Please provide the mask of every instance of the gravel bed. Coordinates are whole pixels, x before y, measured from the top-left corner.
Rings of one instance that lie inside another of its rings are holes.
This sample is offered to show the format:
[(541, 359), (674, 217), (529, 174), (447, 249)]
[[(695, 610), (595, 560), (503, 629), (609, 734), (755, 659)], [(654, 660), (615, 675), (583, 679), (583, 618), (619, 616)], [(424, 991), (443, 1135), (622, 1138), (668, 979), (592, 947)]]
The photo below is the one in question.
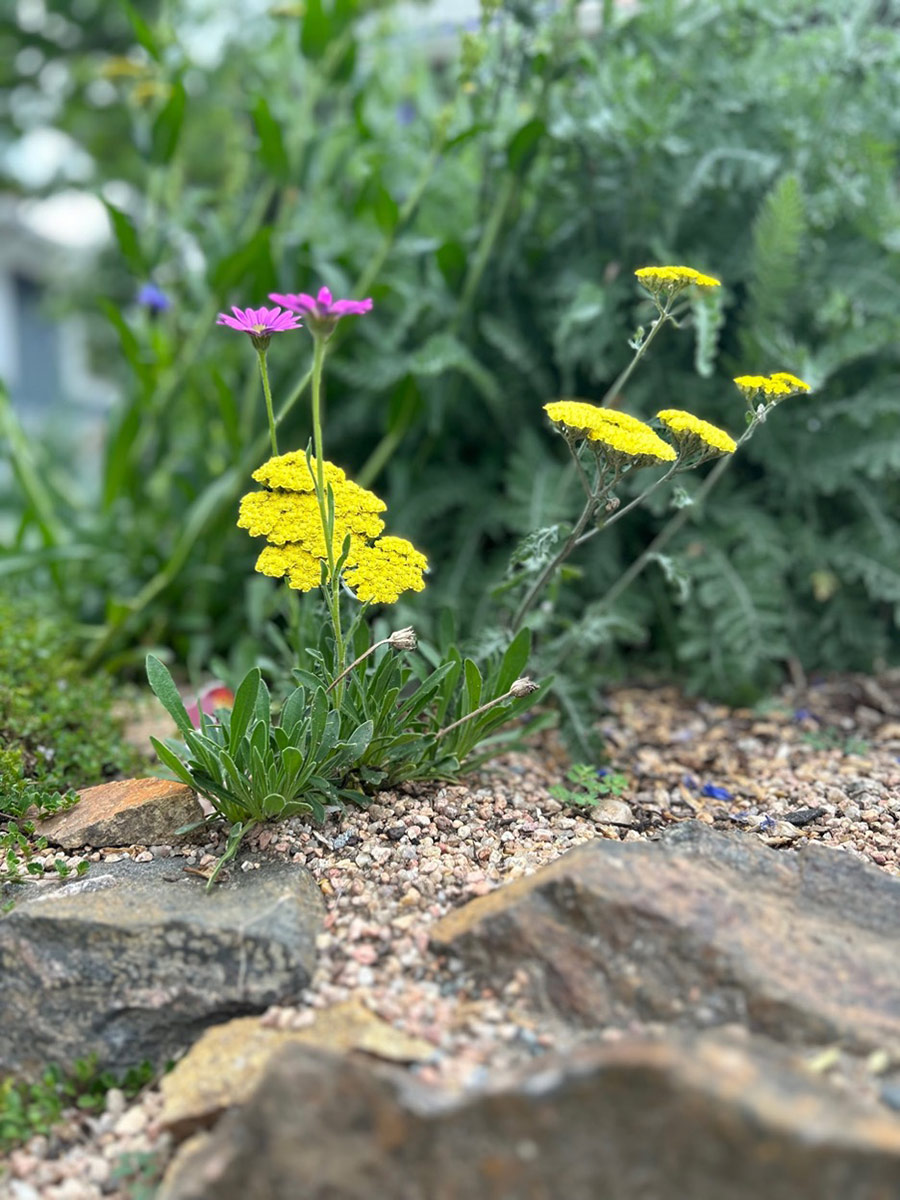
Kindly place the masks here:
[[(253, 831), (240, 869), (250, 870), (267, 859), (286, 859), (305, 865), (318, 881), (328, 907), (313, 984), (296, 1007), (270, 1009), (260, 1020), (273, 1028), (303, 1028), (320, 1009), (355, 996), (382, 1018), (435, 1047), (431, 1059), (413, 1068), (423, 1079), (456, 1089), (479, 1088), (491, 1074), (584, 1038), (528, 1006), (522, 977), (496, 991), (477, 987), (456, 964), (428, 953), (429, 926), (453, 908), (540, 868), (574, 846), (597, 836), (629, 841), (653, 837), (671, 822), (693, 818), (724, 828), (741, 827), (777, 847), (813, 838), (869, 860), (890, 874), (900, 875), (900, 674), (876, 681), (852, 678), (785, 691), (761, 709), (732, 709), (690, 699), (672, 688), (622, 687), (610, 692), (601, 722), (613, 767), (629, 779), (621, 798), (602, 811), (566, 808), (547, 793), (564, 776), (565, 764), (559, 746), (549, 738), (531, 755), (510, 756), (457, 786), (413, 785), (381, 793), (367, 810), (352, 810), (319, 830), (297, 819)], [(124, 1154), (136, 1168), (153, 1156), (163, 1164), (170, 1154), (169, 1140), (157, 1128), (160, 1092), (151, 1086), (130, 1106), (116, 1090), (109, 1094), (107, 1112), (96, 1118), (74, 1113), (50, 1138), (36, 1138), (9, 1156), (10, 1178), (0, 1185), (0, 1195), (19, 1200), (88, 1200), (150, 1196), (113, 1178)], [(189, 870), (208, 872), (224, 840), (214, 832), (208, 844), (196, 847), (130, 847), (82, 855), (50, 854), (75, 866), (80, 859), (181, 857)], [(810, 1057), (810, 1067), (856, 1095), (867, 1096), (884, 1063), (852, 1061), (838, 1052)], [(662, 1034), (662, 1029), (637, 1025), (593, 1033), (611, 1041), (635, 1032)]]

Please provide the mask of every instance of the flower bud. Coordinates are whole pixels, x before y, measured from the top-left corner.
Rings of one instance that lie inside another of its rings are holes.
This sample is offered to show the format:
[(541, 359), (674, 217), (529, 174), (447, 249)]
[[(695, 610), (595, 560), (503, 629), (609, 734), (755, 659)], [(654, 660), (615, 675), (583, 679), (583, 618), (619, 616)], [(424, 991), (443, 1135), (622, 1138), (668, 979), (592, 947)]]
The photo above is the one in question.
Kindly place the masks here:
[(539, 685), (527, 677), (522, 677), (511, 684), (509, 691), (510, 695), (515, 698), (522, 698), (531, 694), (537, 690)]
[(413, 650), (417, 648), (417, 636), (413, 627), (409, 626), (397, 631), (392, 632), (388, 639), (389, 645), (396, 650)]

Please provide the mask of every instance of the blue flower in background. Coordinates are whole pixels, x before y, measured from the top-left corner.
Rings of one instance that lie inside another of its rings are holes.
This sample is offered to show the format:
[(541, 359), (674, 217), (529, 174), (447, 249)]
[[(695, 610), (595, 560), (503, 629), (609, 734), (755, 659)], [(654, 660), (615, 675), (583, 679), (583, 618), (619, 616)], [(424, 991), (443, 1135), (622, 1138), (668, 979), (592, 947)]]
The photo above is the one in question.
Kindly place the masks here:
[(413, 100), (408, 98), (403, 100), (397, 105), (396, 112), (396, 118), (399, 125), (404, 126), (408, 126), (413, 123), (417, 116), (417, 109)]
[(700, 794), (705, 797), (723, 800), (730, 800), (734, 798), (732, 794), (726, 788), (708, 783), (703, 785)]
[(694, 791), (698, 789), (699, 785), (695, 778), (687, 774), (683, 776), (682, 783), (687, 789)]
[(168, 297), (158, 286), (151, 282), (147, 282), (141, 286), (136, 297), (137, 303), (146, 307), (154, 312), (166, 311), (172, 307), (172, 302)]

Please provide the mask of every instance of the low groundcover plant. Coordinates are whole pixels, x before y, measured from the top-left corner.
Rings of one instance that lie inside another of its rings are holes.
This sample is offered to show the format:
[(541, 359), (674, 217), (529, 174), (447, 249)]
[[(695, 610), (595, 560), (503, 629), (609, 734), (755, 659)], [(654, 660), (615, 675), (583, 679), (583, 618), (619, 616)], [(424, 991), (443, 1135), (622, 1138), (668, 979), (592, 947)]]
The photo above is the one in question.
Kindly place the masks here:
[[(636, 338), (634, 357), (599, 405), (573, 398), (546, 403), (548, 419), (563, 437), (585, 496), (584, 508), (555, 553), (514, 574), (506, 593), (522, 592), (511, 619), (505, 652), (484, 677), (477, 664), (450, 645), (413, 658), (419, 640), (410, 626), (373, 642), (365, 619), (372, 606), (394, 604), (403, 593), (424, 590), (427, 557), (403, 537), (385, 531), (386, 503), (325, 458), (322, 413), (323, 373), (330, 340), (341, 318), (371, 312), (372, 300), (335, 300), (325, 287), (317, 295), (272, 293), (276, 308), (238, 309), (218, 317), (218, 323), (248, 335), (257, 354), (273, 455), (252, 474), (259, 487), (241, 499), (237, 525), (266, 540), (255, 565), (260, 574), (285, 580), (291, 593), (320, 592), (326, 618), (317, 645), (303, 647), (315, 669), (293, 668), (294, 686), (274, 719), (269, 691), (258, 666), (247, 672), (235, 693), (233, 707), (189, 715), (164, 664), (151, 655), (147, 664), (149, 683), (178, 726), (183, 742), (152, 740), (160, 759), (173, 774), (207, 798), (230, 827), (226, 848), (209, 882), (235, 853), (243, 837), (259, 822), (299, 814), (322, 820), (328, 808), (348, 800), (364, 803), (369, 789), (415, 779), (449, 779), (483, 761), (516, 737), (512, 730), (500, 731), (533, 704), (543, 691), (523, 674), (532, 642), (527, 620), (542, 590), (573, 551), (622, 518), (678, 473), (721, 459), (703, 486), (712, 487), (722, 466), (766, 419), (774, 403), (810, 388), (794, 375), (741, 376), (734, 380), (747, 401), (746, 428), (740, 439), (683, 409), (663, 408), (655, 415), (660, 430), (605, 403), (620, 392), (664, 324), (677, 322), (679, 300), (689, 288), (716, 289), (720, 281), (686, 266), (644, 267), (635, 273), (658, 310), (648, 335)], [(273, 334), (300, 329), (302, 320), (313, 339), (310, 445), (280, 454), (266, 359)], [(615, 492), (635, 471), (665, 468), (636, 496), (623, 505)]]

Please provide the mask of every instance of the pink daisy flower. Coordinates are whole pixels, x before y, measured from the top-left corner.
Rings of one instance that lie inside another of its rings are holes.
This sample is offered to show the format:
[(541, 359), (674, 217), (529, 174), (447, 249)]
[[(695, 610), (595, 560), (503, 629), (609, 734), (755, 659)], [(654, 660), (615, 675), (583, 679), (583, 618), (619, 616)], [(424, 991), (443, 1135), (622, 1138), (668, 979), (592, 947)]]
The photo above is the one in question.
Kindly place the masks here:
[(316, 297), (305, 293), (293, 294), (271, 293), (269, 298), (294, 313), (305, 316), (309, 327), (315, 332), (327, 335), (332, 332), (339, 319), (344, 316), (365, 314), (372, 309), (373, 302), (371, 298), (360, 300), (340, 299), (336, 301), (327, 287), (322, 287)]
[(232, 310), (234, 317), (224, 313), (219, 314), (216, 323), (249, 334), (256, 348), (262, 350), (268, 346), (271, 334), (300, 328), (301, 324), (296, 314), (277, 307), (271, 309), (263, 307), (256, 309), (249, 308), (242, 310), (233, 306)]

